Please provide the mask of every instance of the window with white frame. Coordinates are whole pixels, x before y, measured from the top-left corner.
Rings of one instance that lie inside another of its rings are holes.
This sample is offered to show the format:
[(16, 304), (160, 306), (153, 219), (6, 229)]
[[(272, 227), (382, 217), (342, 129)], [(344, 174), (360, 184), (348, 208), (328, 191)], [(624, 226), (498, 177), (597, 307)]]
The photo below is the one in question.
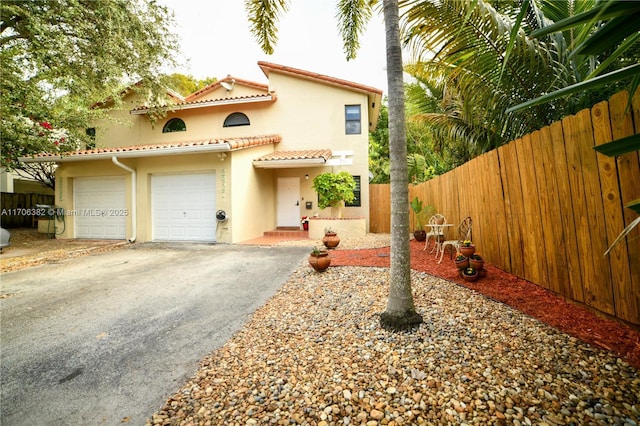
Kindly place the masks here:
[(345, 105), (345, 126), (346, 134), (361, 134), (361, 105)]

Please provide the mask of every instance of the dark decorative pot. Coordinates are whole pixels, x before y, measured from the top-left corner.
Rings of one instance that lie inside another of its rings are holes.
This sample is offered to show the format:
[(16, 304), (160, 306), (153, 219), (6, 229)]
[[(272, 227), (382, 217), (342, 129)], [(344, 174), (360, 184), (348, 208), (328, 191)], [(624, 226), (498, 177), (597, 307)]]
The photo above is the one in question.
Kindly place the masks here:
[(418, 229), (419, 230), (414, 230), (413, 233), (415, 240), (418, 241), (422, 242), (426, 240), (426, 232), (427, 231)]

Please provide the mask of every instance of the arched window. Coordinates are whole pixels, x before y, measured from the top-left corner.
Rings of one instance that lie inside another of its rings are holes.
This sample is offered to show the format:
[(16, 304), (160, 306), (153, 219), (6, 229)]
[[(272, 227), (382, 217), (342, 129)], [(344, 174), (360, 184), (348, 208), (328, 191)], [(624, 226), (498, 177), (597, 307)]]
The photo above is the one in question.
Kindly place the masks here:
[(244, 113), (236, 112), (231, 114), (225, 119), (223, 127), (227, 127), (244, 126), (250, 125), (250, 122), (248, 118)]
[(162, 130), (162, 133), (178, 132), (182, 131), (186, 131), (186, 126), (183, 120), (178, 118), (172, 118), (165, 124)]

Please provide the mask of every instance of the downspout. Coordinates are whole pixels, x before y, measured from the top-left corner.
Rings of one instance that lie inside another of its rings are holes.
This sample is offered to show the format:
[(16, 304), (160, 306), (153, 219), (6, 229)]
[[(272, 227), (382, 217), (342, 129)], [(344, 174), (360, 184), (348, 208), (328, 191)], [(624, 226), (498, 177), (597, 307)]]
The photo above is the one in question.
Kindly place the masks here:
[(136, 171), (132, 168), (125, 165), (119, 162), (116, 156), (112, 156), (112, 162), (117, 166), (131, 173), (131, 191), (132, 197), (131, 220), (131, 224), (132, 236), (126, 240), (130, 243), (136, 242), (137, 234), (137, 211), (136, 207), (137, 203), (137, 175)]

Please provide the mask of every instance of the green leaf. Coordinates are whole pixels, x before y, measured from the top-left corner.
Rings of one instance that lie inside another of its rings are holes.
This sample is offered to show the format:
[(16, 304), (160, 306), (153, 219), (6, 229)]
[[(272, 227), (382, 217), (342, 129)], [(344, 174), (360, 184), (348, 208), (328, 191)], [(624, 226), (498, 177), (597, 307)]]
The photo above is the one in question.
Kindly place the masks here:
[(616, 46), (626, 38), (636, 33), (640, 30), (640, 17), (632, 15), (615, 17), (608, 22), (575, 49), (571, 55), (580, 54), (589, 54), (596, 55), (609, 50)]
[(604, 254), (605, 256), (620, 242), (637, 226), (640, 224), (640, 216), (633, 221), (622, 231), (611, 245), (606, 251)]
[[(605, 70), (617, 61), (619, 57), (623, 55), (626, 51), (633, 47), (640, 39), (640, 32), (636, 32), (636, 33), (627, 38), (625, 41), (621, 43), (615, 51), (608, 55), (606, 59), (600, 63), (600, 65), (591, 73), (585, 78), (586, 81), (595, 77)], [(634, 93), (634, 90), (629, 90), (630, 93)]]
[(629, 208), (631, 209), (637, 213), (640, 214), (640, 198), (634, 200), (624, 206), (627, 208)]
[(525, 0), (513, 26), (510, 33), (510, 38), (505, 53), (502, 67), (499, 79), (499, 81), (502, 80), (503, 75), (510, 55), (511, 55), (521, 24), (521, 23), (529, 8), (529, 0)]
[(640, 133), (631, 136), (615, 140), (614, 141), (599, 145), (593, 147), (595, 150), (607, 156), (612, 157), (635, 151), (640, 150)]
[(538, 38), (556, 32), (567, 30), (579, 25), (586, 24), (593, 24), (599, 20), (606, 20), (629, 14), (632, 15), (640, 12), (640, 3), (636, 2), (618, 1), (600, 2), (591, 9), (582, 13), (575, 15), (534, 31), (529, 35), (534, 38)]
[(575, 94), (611, 83), (640, 75), (640, 64), (636, 64), (589, 80), (569, 86), (563, 88), (548, 94), (528, 101), (509, 108), (505, 111), (508, 113), (543, 104), (560, 97), (567, 95)]

